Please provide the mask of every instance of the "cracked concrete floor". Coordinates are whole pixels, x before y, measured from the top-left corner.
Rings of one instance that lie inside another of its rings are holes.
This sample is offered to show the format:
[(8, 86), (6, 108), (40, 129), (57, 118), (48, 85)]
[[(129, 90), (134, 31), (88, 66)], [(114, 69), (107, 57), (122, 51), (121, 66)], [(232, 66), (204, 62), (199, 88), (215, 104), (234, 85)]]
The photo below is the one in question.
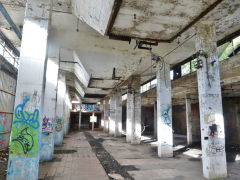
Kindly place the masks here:
[[(175, 157), (171, 158), (161, 159), (157, 157), (156, 147), (153, 147), (149, 144), (133, 145), (126, 143), (125, 138), (116, 138), (110, 137), (106, 134), (101, 132), (94, 132), (90, 133), (96, 138), (100, 138), (104, 139), (103, 144), (104, 148), (123, 166), (135, 166), (136, 170), (129, 170), (128, 172), (134, 179), (139, 180), (165, 180), (169, 179), (180, 180), (200, 180), (204, 179), (202, 175), (202, 168), (201, 159), (197, 156), (202, 152), (198, 149), (190, 149), (186, 152), (177, 154)], [(240, 161), (232, 163), (228, 163), (228, 179), (235, 180), (240, 180)]]

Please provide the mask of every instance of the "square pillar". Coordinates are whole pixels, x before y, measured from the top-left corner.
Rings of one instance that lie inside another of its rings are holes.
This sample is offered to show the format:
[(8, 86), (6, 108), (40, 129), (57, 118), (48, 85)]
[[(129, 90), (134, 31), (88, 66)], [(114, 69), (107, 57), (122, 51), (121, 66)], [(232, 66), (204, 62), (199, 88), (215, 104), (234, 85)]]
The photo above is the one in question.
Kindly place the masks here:
[(187, 94), (186, 97), (186, 117), (187, 133), (187, 144), (190, 145), (192, 144), (192, 123), (191, 108), (191, 99), (190, 94)]
[(161, 157), (172, 157), (173, 155), (173, 140), (172, 121), (172, 109), (171, 90), (170, 69), (170, 68), (169, 64), (164, 63), (163, 65), (161, 61), (157, 62), (157, 115), (157, 128), (158, 150), (158, 156)]
[(140, 87), (141, 85), (140, 80), (140, 76), (136, 76), (135, 78), (134, 76), (131, 86), (133, 90), (133, 109), (132, 111), (134, 115), (131, 115), (134, 117), (132, 121), (132, 133), (131, 144), (140, 144), (141, 142), (141, 98)]
[(43, 121), (42, 124), (42, 138), (41, 145), (40, 160), (43, 161), (49, 161), (53, 158), (54, 146), (55, 121), (56, 113), (56, 107), (57, 85), (58, 76), (59, 64), (59, 47), (57, 47), (52, 44), (51, 43), (48, 47), (48, 58), (46, 76), (45, 92), (44, 101)]
[(158, 139), (157, 138), (157, 102), (154, 102), (154, 138)]
[(117, 91), (115, 95), (116, 99), (115, 101), (116, 105), (115, 114), (115, 137), (121, 137), (122, 133), (122, 96), (121, 91)]
[(43, 116), (42, 116), (44, 100), (44, 78), (46, 69), (45, 65), (47, 50), (48, 31), (51, 11), (51, 1), (39, 0), (28, 0), (26, 6), (24, 24), (23, 28), (21, 49), (20, 64), (18, 74), (16, 91), (15, 104), (12, 124), (11, 141), (8, 166), (7, 180), (25, 179), (38, 180), (38, 174), (40, 151), (41, 144), (42, 122)]
[[(79, 124), (78, 129), (80, 130), (81, 129), (81, 125), (82, 115), (81, 109), (80, 108), (79, 115)], [(81, 105), (80, 106), (81, 108)]]
[(203, 174), (205, 178), (211, 179), (224, 178), (227, 176), (226, 158), (225, 145), (225, 139), (224, 122), (222, 106), (222, 99), (220, 82), (219, 67), (217, 48), (216, 39), (216, 34), (215, 25), (210, 22), (201, 22), (196, 25), (195, 28), (197, 34), (196, 39), (196, 50), (199, 52), (197, 76), (198, 82), (199, 104), (200, 112), (201, 134), (202, 156)]
[(134, 91), (131, 89), (129, 89), (127, 93), (127, 111), (126, 128), (126, 142), (130, 143), (132, 139), (132, 129), (133, 131), (132, 127), (134, 118)]
[(116, 106), (116, 98), (115, 94), (111, 94), (110, 101), (110, 111), (109, 126), (109, 134), (110, 136), (114, 136), (115, 134), (115, 122), (116, 114), (115, 116)]
[(104, 132), (108, 133), (109, 129), (109, 99), (105, 99), (104, 104)]
[(64, 132), (64, 104), (66, 89), (66, 80), (65, 75), (64, 73), (60, 71), (59, 73), (58, 80), (57, 101), (56, 114), (55, 132), (55, 142), (54, 140), (55, 145), (59, 146), (62, 145)]

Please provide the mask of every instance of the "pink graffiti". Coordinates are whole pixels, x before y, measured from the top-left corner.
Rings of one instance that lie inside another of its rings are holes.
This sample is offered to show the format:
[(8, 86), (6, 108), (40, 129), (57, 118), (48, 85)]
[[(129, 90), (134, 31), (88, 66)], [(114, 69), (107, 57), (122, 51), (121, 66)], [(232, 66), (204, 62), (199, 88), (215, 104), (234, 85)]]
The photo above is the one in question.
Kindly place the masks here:
[(7, 122), (7, 117), (5, 113), (3, 114), (4, 113), (0, 113), (0, 126), (5, 127), (5, 126)]

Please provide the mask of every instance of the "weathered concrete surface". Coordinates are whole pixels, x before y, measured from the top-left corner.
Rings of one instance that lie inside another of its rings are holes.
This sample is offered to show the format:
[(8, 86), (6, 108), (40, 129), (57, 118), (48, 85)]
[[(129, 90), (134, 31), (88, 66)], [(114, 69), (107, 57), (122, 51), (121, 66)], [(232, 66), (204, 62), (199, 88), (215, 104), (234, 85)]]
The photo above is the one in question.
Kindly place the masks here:
[[(46, 162), (40, 163), (39, 172), (39, 180), (51, 179), (62, 180), (67, 180), (65, 179), (74, 180), (88, 180), (86, 179), (95, 180), (109, 180), (104, 170), (93, 151), (92, 151), (91, 147), (86, 139), (86, 138), (82, 132), (75, 132), (69, 134), (65, 140), (64, 138), (64, 144), (60, 147), (56, 147), (53, 161)], [(64, 153), (65, 150), (69, 153)]]
[(192, 118), (191, 103), (191, 99), (190, 94), (187, 94), (186, 97), (186, 117), (187, 133), (187, 141), (188, 145), (192, 144)]
[(116, 109), (116, 99), (115, 94), (111, 94), (110, 99), (110, 110), (109, 125), (109, 135), (114, 136), (116, 128), (115, 130), (115, 121), (116, 115), (115, 117)]
[[(146, 180), (150, 178), (152, 180), (171, 180), (175, 179), (198, 180), (204, 180), (201, 169), (202, 164), (201, 161), (201, 149), (190, 148), (183, 153), (176, 153), (176, 156), (173, 158), (168, 158), (166, 159), (162, 158), (158, 158), (157, 152), (156, 148), (149, 144), (133, 145), (126, 143), (125, 138), (116, 138), (108, 137), (103, 133), (99, 132), (95, 132), (91, 134), (96, 138), (100, 138), (104, 140), (103, 145), (108, 152), (113, 156), (116, 161), (127, 168), (127, 172), (136, 180)], [(233, 163), (228, 163), (228, 176), (229, 176), (226, 180), (238, 179), (240, 175), (240, 165), (237, 161)]]
[(66, 81), (65, 74), (61, 72), (59, 72), (58, 81), (57, 102), (56, 113), (55, 133), (55, 142), (54, 140), (55, 145), (62, 145), (64, 129), (64, 112), (63, 114), (64, 108), (64, 103), (66, 91)]
[(132, 90), (133, 106), (133, 110), (129, 110), (131, 111), (129, 112), (134, 114), (129, 117), (133, 117), (132, 122), (132, 131), (131, 140), (131, 144), (140, 144), (141, 138), (141, 101), (140, 84), (140, 76), (135, 76), (137, 77), (133, 77), (131, 86)]
[(109, 132), (109, 117), (110, 113), (109, 111), (110, 109), (109, 104), (109, 100), (107, 97), (104, 101), (104, 132), (107, 133)]
[(104, 1), (94, 0), (90, 1), (86, 0), (72, 0), (72, 5), (73, 13), (81, 20), (100, 33), (100, 34), (105, 35), (111, 16), (114, 4), (115, 1), (113, 0)]
[(132, 129), (134, 118), (134, 93), (130, 88), (127, 93), (127, 108), (126, 106), (127, 110), (125, 111), (127, 111), (126, 128), (126, 142), (130, 143), (132, 138), (132, 133), (133, 127)]
[(59, 61), (59, 49), (60, 48), (55, 45), (52, 44), (48, 46), (48, 59), (47, 63), (46, 80), (45, 88), (44, 105), (43, 115), (42, 132), (42, 138), (41, 145), (40, 160), (45, 161), (51, 160), (53, 158), (55, 129), (56, 116), (57, 86), (58, 77)]
[(121, 91), (117, 91), (115, 95), (116, 99), (115, 100), (116, 105), (115, 114), (115, 132), (114, 136), (117, 137), (121, 137), (122, 135), (122, 95)]
[(25, 12), (25, 16), (22, 39), (20, 63), (18, 74), (13, 122), (12, 124), (11, 143), (9, 158), (7, 179), (10, 180), (20, 179), (19, 180), (27, 179), (38, 180), (38, 168), (39, 162), (42, 126), (42, 118), (44, 95), (44, 81), (45, 65), (47, 46), (48, 32), (51, 10), (51, 1), (39, 0), (28, 0)]
[(223, 178), (227, 176), (226, 158), (225, 145), (225, 138), (224, 123), (222, 105), (222, 96), (221, 92), (220, 79), (218, 57), (216, 41), (216, 32), (214, 24), (208, 22), (204, 22), (198, 24), (195, 29), (197, 33), (196, 42), (196, 51), (202, 50), (204, 54), (207, 53), (207, 58), (202, 54), (198, 57), (202, 59), (203, 66), (197, 70), (198, 86), (199, 99), (200, 111), (201, 135), (202, 154), (203, 170), (203, 176), (209, 179), (218, 178)]
[(161, 65), (162, 62), (158, 62), (157, 65), (157, 75), (156, 73), (157, 79), (157, 124), (158, 154), (159, 157), (172, 157), (173, 155), (173, 140), (172, 119), (172, 109), (171, 90), (170, 69), (170, 68), (169, 64)]

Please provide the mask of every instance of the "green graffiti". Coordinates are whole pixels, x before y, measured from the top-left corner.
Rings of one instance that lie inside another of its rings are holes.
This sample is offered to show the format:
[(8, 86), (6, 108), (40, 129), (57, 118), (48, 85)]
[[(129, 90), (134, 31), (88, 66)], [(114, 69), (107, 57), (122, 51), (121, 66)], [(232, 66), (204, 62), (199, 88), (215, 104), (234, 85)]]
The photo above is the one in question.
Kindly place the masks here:
[[(14, 115), (14, 118), (12, 128), (11, 142), (10, 151), (10, 157), (36, 157), (38, 153), (38, 146), (39, 132), (39, 128), (35, 129), (37, 128), (32, 127), (30, 123), (19, 122), (19, 117)], [(35, 117), (35, 122), (36, 120), (39, 124), (39, 115)], [(24, 111), (24, 114), (32, 114), (35, 112), (30, 112)]]

